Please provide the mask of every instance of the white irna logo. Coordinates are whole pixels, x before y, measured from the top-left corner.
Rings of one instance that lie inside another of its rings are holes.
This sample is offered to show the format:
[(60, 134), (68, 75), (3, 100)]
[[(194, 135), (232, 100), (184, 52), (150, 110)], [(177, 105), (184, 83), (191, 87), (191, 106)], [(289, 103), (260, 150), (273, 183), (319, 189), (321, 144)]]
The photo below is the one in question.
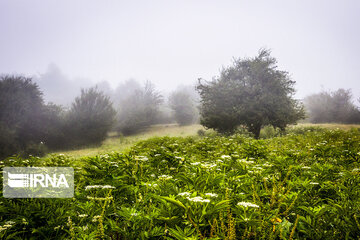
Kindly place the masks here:
[(23, 188), (34, 187), (34, 188), (39, 186), (44, 187), (53, 187), (57, 188), (64, 187), (69, 188), (69, 185), (66, 179), (64, 174), (51, 174), (53, 175), (45, 174), (13, 174), (9, 172), (8, 173), (8, 186), (12, 188)]

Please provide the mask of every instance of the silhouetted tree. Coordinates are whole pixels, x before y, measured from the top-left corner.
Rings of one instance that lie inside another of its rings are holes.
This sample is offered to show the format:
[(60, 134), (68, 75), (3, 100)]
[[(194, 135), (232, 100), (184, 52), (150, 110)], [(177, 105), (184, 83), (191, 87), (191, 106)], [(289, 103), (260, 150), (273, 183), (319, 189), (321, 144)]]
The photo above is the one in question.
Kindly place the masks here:
[(142, 130), (147, 127), (154, 123), (155, 120), (158, 113), (159, 107), (163, 100), (162, 95), (156, 90), (154, 86), (151, 82), (147, 81), (145, 84), (144, 88), (134, 90), (133, 93), (126, 98), (121, 100), (118, 115), (118, 121), (117, 130), (123, 134), (126, 135), (132, 134)]
[(173, 111), (174, 113), (174, 117), (176, 121), (179, 125), (188, 125), (194, 123), (194, 122), (197, 118), (197, 114), (198, 114), (194, 101), (188, 93), (184, 91), (178, 90), (174, 92), (169, 96), (169, 105)]
[(99, 144), (105, 139), (114, 122), (114, 118), (116, 113), (109, 98), (95, 88), (90, 88), (85, 90), (81, 89), (81, 95), (75, 99), (69, 112), (68, 117), (68, 123), (69, 125), (67, 129), (71, 131), (67, 134), (72, 136), (74, 144), (78, 146), (90, 144)]
[(32, 79), (22, 76), (15, 76), (5, 75), (0, 77), (0, 157), (4, 157), (13, 154), (26, 151), (29, 148), (39, 144), (44, 140), (44, 126), (42, 125), (44, 106), (41, 92), (36, 84), (32, 82)]
[(208, 128), (212, 128), (220, 132), (227, 133), (232, 133), (239, 125), (243, 125), (258, 138), (262, 126), (269, 125), (284, 130), (287, 125), (295, 123), (300, 119), (304, 118), (304, 110), (302, 105), (296, 100), (292, 98), (295, 91), (293, 87), (295, 82), (291, 80), (287, 72), (278, 70), (276, 64), (276, 59), (270, 56), (270, 51), (262, 49), (257, 56), (253, 58), (235, 59), (232, 66), (222, 70), (219, 77), (204, 83), (200, 79), (197, 88), (201, 97), (201, 105), (200, 110), (201, 120), (201, 124)]

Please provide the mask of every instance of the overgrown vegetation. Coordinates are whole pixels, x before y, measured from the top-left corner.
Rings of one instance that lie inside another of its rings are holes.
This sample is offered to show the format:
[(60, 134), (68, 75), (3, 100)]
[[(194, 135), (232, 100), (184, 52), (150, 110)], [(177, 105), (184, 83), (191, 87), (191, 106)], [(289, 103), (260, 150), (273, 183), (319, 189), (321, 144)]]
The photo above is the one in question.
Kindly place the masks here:
[(358, 239), (360, 230), (359, 218), (360, 214), (360, 132), (356, 128), (350, 131), (330, 130), (312, 128), (302, 129), (297, 128), (285, 136), (259, 140), (239, 135), (178, 138), (162, 137), (139, 142), (130, 151), (123, 153), (110, 153), (94, 157), (74, 159), (61, 155), (54, 155), (46, 159), (32, 157), (28, 159), (9, 158), (2, 162), (0, 166), (73, 166), (75, 170), (75, 199), (1, 199), (0, 210), (0, 235), (2, 239), (132, 239)]

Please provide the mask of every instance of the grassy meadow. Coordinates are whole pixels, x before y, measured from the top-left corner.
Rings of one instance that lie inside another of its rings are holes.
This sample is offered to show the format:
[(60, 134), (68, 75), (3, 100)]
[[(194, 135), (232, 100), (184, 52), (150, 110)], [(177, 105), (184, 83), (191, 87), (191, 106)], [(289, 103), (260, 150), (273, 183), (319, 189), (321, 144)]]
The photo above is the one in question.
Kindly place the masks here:
[(87, 148), (75, 151), (53, 153), (43, 158), (33, 157), (26, 159), (12, 157), (3, 161), (0, 166), (69, 166), (75, 169), (75, 193), (72, 199), (0, 199), (0, 239), (177, 239), (181, 240), (212, 239), (360, 239), (360, 126), (326, 125), (324, 129), (313, 125), (290, 127), (286, 134), (279, 136), (270, 130), (263, 133), (264, 139), (257, 140), (245, 135), (222, 136), (206, 132), (203, 137), (196, 134), (203, 127), (198, 125), (183, 127), (170, 125), (166, 126), (155, 126), (148, 131), (134, 136), (126, 137), (111, 136), (98, 148)]
[[(199, 130), (203, 130), (209, 132), (214, 132), (211, 130), (205, 130), (205, 128), (199, 124), (192, 125), (188, 126), (180, 126), (176, 124), (165, 124), (163, 125), (154, 125), (145, 131), (134, 135), (128, 136), (119, 136), (114, 132), (109, 134), (109, 136), (100, 146), (92, 147), (87, 147), (79, 149), (67, 151), (63, 151), (55, 152), (55, 154), (64, 154), (68, 156), (75, 157), (93, 156), (98, 155), (105, 154), (113, 151), (117, 152), (122, 151), (126, 151), (130, 149), (132, 145), (141, 140), (145, 140), (152, 137), (161, 137), (165, 136), (174, 137), (179, 137), (196, 136)], [(331, 123), (325, 124), (320, 124), (302, 123), (293, 126), (289, 126), (290, 129), (295, 128), (313, 127), (317, 127), (331, 129), (336, 129), (349, 130), (352, 128), (360, 128), (360, 125), (350, 124), (335, 124)], [(262, 133), (265, 132), (263, 128)]]

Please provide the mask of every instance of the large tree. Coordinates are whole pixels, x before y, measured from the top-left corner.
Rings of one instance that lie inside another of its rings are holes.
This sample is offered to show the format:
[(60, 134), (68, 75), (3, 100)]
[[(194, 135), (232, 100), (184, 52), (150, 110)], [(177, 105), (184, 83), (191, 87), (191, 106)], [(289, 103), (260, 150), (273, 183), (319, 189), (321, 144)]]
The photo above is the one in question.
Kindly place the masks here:
[(284, 130), (287, 125), (295, 123), (305, 115), (303, 105), (293, 98), (295, 82), (291, 80), (287, 72), (278, 70), (276, 64), (277, 62), (275, 58), (270, 56), (270, 51), (266, 49), (261, 49), (257, 57), (251, 58), (235, 59), (232, 65), (221, 70), (219, 77), (215, 77), (212, 81), (206, 82), (199, 79), (197, 89), (201, 97), (201, 104), (200, 108), (201, 120), (201, 124), (208, 128), (212, 128), (223, 133), (232, 133), (238, 126), (243, 125), (258, 138), (260, 133), (261, 127), (268, 125)]
[(31, 77), (4, 75), (0, 77), (0, 158), (8, 156), (22, 151), (26, 151), (29, 146), (37, 144), (44, 140), (44, 129), (43, 125), (44, 109), (44, 105), (42, 95), (36, 83), (33, 83)]

